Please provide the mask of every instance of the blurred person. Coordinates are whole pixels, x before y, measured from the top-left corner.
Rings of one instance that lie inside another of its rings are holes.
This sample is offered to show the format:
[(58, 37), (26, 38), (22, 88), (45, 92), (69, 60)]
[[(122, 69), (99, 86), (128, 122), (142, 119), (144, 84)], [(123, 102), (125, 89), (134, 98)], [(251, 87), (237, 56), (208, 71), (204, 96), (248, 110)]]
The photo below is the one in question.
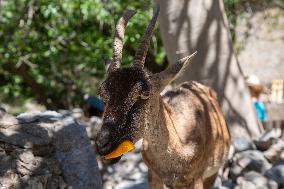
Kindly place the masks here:
[(89, 117), (95, 116), (100, 117), (102, 117), (104, 110), (104, 104), (98, 97), (94, 96), (89, 96), (87, 97), (86, 95), (85, 99), (86, 101), (84, 107), (84, 111), (86, 116)]
[(257, 117), (258, 117), (259, 121), (261, 121), (262, 125), (265, 126), (267, 121), (267, 112), (264, 103), (260, 98), (260, 96), (263, 91), (263, 86), (260, 81), (258, 77), (254, 75), (251, 75), (247, 77), (246, 82), (248, 86), (252, 99), (255, 109)]

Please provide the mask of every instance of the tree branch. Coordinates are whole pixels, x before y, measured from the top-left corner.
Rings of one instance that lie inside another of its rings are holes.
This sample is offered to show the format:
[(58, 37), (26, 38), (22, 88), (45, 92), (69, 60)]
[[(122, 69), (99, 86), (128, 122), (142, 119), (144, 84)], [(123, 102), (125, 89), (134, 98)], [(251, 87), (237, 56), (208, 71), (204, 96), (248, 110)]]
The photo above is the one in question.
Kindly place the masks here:
[(49, 96), (47, 91), (41, 85), (37, 83), (32, 75), (31, 73), (30, 75), (30, 69), (25, 62), (23, 62), (16, 67), (14, 64), (10, 63), (4, 63), (2, 66), (4, 70), (9, 72), (10, 73), (15, 74), (19, 76), (23, 79), (23, 81), (31, 90), (34, 94), (38, 102), (43, 103), (48, 109), (63, 108), (65, 107), (63, 103), (59, 101), (61, 100), (59, 99), (57, 100), (53, 97), (51, 97)]

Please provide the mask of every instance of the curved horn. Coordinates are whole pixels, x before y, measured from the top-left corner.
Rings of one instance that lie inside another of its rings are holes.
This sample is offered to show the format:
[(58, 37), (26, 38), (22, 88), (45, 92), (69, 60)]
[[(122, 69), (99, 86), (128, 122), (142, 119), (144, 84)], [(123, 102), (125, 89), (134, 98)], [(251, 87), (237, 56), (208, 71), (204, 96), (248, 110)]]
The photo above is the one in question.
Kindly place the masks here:
[(123, 45), (123, 41), (124, 37), (125, 29), (129, 20), (136, 12), (135, 11), (127, 10), (129, 11), (125, 11), (122, 16), (119, 20), (116, 26), (115, 31), (113, 43), (113, 55), (112, 62), (108, 70), (108, 72), (110, 72), (114, 70), (119, 68), (121, 63), (122, 53)]
[(144, 63), (146, 58), (147, 52), (150, 42), (151, 37), (153, 33), (158, 16), (159, 14), (160, 8), (159, 4), (158, 6), (157, 4), (152, 18), (145, 32), (143, 37), (142, 38), (137, 51), (136, 52), (134, 60), (134, 66), (142, 67), (142, 68), (144, 67)]

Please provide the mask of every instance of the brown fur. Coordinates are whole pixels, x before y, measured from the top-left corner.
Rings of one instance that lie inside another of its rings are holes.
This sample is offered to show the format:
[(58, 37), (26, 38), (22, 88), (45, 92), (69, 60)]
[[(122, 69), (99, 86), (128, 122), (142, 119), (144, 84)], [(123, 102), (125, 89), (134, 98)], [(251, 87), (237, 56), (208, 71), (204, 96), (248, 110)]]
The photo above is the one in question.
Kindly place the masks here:
[[(178, 87), (175, 91), (171, 91), (165, 94), (164, 98), (158, 97), (156, 100), (156, 107), (155, 112), (149, 113), (149, 119), (156, 124), (150, 125), (145, 129), (145, 133), (143, 139), (143, 159), (148, 166), (150, 171), (155, 173), (150, 174), (160, 176), (161, 180), (151, 179), (149, 183), (150, 188), (156, 188), (151, 185), (157, 185), (157, 182), (161, 182), (172, 188), (188, 188), (195, 185), (199, 182), (204, 182), (211, 177), (216, 177), (215, 174), (227, 158), (228, 148), (230, 141), (229, 133), (223, 116), (217, 103), (216, 99), (212, 94), (211, 89), (194, 81), (184, 83)], [(210, 184), (214, 184), (211, 180)], [(209, 185), (207, 180), (207, 187)]]
[[(158, 84), (156, 80), (151, 80), (152, 77), (145, 72), (135, 67), (116, 70), (116, 72), (112, 72), (102, 86), (101, 95), (106, 104), (106, 109), (104, 115), (104, 124), (98, 136), (97, 143), (103, 140), (107, 141), (108, 145), (98, 145), (98, 152), (102, 155), (109, 153), (119, 145), (122, 141), (127, 139), (135, 142), (142, 137), (143, 141), (142, 155), (145, 162), (149, 168), (149, 187), (156, 189), (158, 185), (162, 186), (164, 184), (172, 188), (186, 188), (196, 185), (198, 186), (210, 178), (214, 180), (216, 173), (226, 159), (230, 140), (229, 132), (222, 113), (218, 105), (215, 92), (208, 87), (193, 81), (184, 83), (175, 90), (167, 92), (162, 98), (159, 94), (159, 91), (153, 91)], [(150, 93), (149, 99), (140, 99), (141, 93)], [(140, 88), (135, 87), (138, 83), (142, 83)], [(106, 138), (104, 132), (110, 133)]]
[[(176, 189), (191, 188), (210, 188), (214, 182), (218, 170), (222, 165), (226, 159), (228, 152), (230, 137), (224, 117), (217, 102), (216, 94), (212, 89), (194, 81), (186, 82), (179, 86), (174, 90), (167, 93), (162, 97), (160, 93), (190, 61), (194, 54), (180, 60), (162, 72), (155, 74), (150, 74), (143, 69), (144, 62), (146, 54), (152, 32), (160, 9), (158, 7), (147, 29), (140, 46), (138, 59), (135, 62), (134, 66), (127, 68), (120, 68), (118, 63), (108, 71), (108, 76), (101, 86), (100, 95), (105, 104), (105, 109), (102, 128), (98, 134), (96, 141), (97, 152), (103, 156), (113, 151), (123, 140), (129, 140), (136, 142), (143, 137), (143, 144), (142, 151), (143, 159), (149, 169), (149, 187), (152, 189), (158, 189), (163, 188), (163, 185)], [(113, 163), (117, 162), (121, 157), (112, 160)], [(122, 56), (118, 53), (117, 58)], [(115, 52), (122, 52), (118, 50)]]

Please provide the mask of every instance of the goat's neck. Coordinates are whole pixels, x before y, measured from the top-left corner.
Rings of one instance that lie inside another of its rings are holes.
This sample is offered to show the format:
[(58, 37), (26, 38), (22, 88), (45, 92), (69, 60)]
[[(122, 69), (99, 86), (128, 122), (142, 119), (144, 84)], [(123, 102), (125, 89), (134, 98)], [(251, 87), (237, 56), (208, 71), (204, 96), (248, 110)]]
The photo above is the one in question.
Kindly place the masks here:
[(161, 96), (157, 96), (150, 100), (151, 101), (149, 110), (146, 121), (146, 128), (145, 130), (143, 140), (144, 138), (144, 148), (151, 148), (151, 150), (158, 152), (162, 150), (162, 151), (166, 151), (168, 152), (175, 148), (178, 143), (178, 136), (176, 131), (174, 127), (174, 123), (172, 121), (171, 116), (169, 110), (165, 107), (167, 106), (163, 101), (162, 97)]

